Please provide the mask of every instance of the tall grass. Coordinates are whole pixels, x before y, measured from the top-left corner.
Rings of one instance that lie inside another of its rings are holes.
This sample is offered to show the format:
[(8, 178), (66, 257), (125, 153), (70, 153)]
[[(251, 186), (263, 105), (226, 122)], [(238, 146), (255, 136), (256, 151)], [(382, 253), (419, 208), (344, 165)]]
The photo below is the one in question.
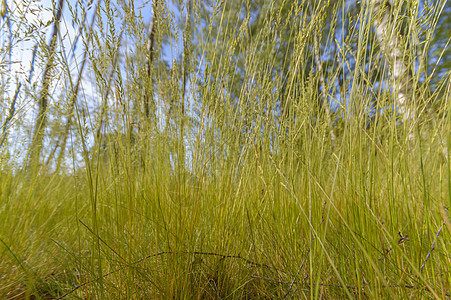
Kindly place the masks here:
[[(190, 59), (190, 68), (165, 68), (161, 56), (153, 63), (155, 114), (160, 120), (144, 118), (142, 87), (147, 81), (142, 52), (126, 53), (115, 62), (115, 55), (132, 38), (144, 45), (144, 24), (125, 11), (129, 31), (111, 28), (113, 13), (105, 4), (103, 21), (93, 39), (88, 76), (96, 79), (99, 102), (98, 110), (89, 110), (81, 99), (76, 106), (71, 143), (62, 168), (42, 167), (33, 178), (11, 158), (3, 157), (0, 185), (0, 297), (8, 299), (62, 298), (69, 299), (271, 299), (300, 298), (324, 299), (449, 298), (451, 293), (449, 207), (451, 203), (450, 189), (449, 134), (451, 127), (449, 116), (449, 74), (442, 81), (444, 93), (427, 92), (429, 78), (419, 71), (413, 74), (416, 90), (408, 104), (416, 117), (402, 121), (392, 108), (396, 97), (388, 86), (390, 75), (370, 22), (364, 22), (370, 8), (363, 4), (354, 16), (337, 3), (329, 13), (346, 17), (361, 16), (361, 23), (350, 25), (348, 36), (337, 42), (334, 32), (347, 25), (332, 17), (330, 33), (323, 31), (325, 11), (319, 10), (309, 18), (298, 18), (288, 38), (290, 53), (282, 65), (277, 65), (274, 32), (283, 32), (282, 13), (269, 18), (250, 39), (246, 22), (224, 22), (233, 19), (233, 13), (222, 6), (208, 19), (210, 28), (195, 38), (202, 41)], [(161, 52), (171, 31), (165, 9), (160, 7), (156, 42)], [(181, 107), (181, 69), (189, 70), (186, 103)], [(318, 68), (319, 61), (331, 47), (336, 47), (335, 56)], [(349, 74), (340, 90), (336, 83), (347, 67)], [(102, 138), (94, 135), (103, 122)], [(293, 4), (293, 11), (310, 9)], [(433, 33), (434, 27), (425, 28), (425, 36)], [(421, 30), (411, 26), (408, 36)], [(412, 50), (410, 44), (405, 47), (406, 56)], [(431, 13), (426, 18), (439, 18)], [(426, 41), (421, 47), (431, 47)]]

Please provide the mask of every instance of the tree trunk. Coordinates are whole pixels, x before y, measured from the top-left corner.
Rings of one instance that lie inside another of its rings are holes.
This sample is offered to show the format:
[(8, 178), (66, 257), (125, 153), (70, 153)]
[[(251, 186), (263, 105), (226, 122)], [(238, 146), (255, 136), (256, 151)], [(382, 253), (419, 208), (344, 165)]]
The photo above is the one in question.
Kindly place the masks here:
[[(314, 44), (313, 46), (314, 50), (315, 62), (317, 67), (317, 71), (320, 75), (321, 93), (323, 100), (321, 104), (323, 110), (324, 110), (329, 133), (329, 136), (333, 146), (335, 147), (335, 143), (336, 139), (335, 135), (333, 131), (332, 118), (330, 103), (328, 98), (328, 94), (326, 90), (327, 89), (323, 71), (322, 68), (322, 64), (321, 57), (319, 51), (320, 46), (318, 39), (317, 32), (314, 32), (313, 35)], [(309, 10), (312, 16), (317, 15), (313, 9), (313, 4), (312, 1), (309, 5)], [(320, 5), (325, 5), (324, 3)]]
[[(22, 83), (18, 82), (17, 85), (15, 93), (10, 106), (9, 113), (7, 117), (2, 125), (2, 132), (0, 144), (0, 149), (1, 149), (6, 141), (7, 141), (8, 129), (9, 124), (13, 117), (16, 111), (16, 107), (18, 96), (19, 96), (22, 85)], [(37, 42), (33, 49), (30, 69), (29, 76), (27, 80), (28, 83), (32, 82), (31, 81), (34, 70), (35, 62), (36, 55), (38, 47), (38, 46)]]
[[(147, 76), (145, 85), (144, 100), (144, 110), (146, 119), (146, 123), (148, 122), (151, 116), (151, 110), (150, 105), (153, 105), (152, 109), (154, 113), (155, 108), (153, 104), (153, 84), (154, 84), (153, 80), (154, 76), (152, 74), (152, 68), (154, 57), (153, 58), (154, 46), (154, 39), (156, 27), (156, 13), (158, 9), (159, 0), (155, 0), (153, 6), (152, 16), (150, 22), (148, 30), (147, 47), (147, 59), (146, 66)], [(152, 121), (156, 122), (156, 117), (157, 116), (153, 115), (154, 120)]]
[(31, 153), (29, 159), (29, 165), (34, 171), (39, 165), (39, 161), (42, 148), (47, 118), (46, 117), (48, 102), (48, 92), (50, 84), (50, 77), (52, 69), (57, 41), (57, 37), (59, 29), (59, 25), (61, 18), (64, 0), (60, 0), (59, 2), (55, 19), (49, 47), (49, 56), (44, 71), (41, 91), (39, 97), (39, 110), (35, 125), (32, 144), (30, 149)]
[(19, 82), (17, 82), (17, 85), (15, 93), (10, 106), (9, 113), (7, 117), (2, 125), (2, 131), (0, 143), (0, 150), (6, 140), (8, 131), (7, 131), (9, 123), (13, 117), (15, 113), (15, 108), (17, 100), (22, 84)]
[(185, 26), (183, 34), (183, 42), (182, 65), (182, 89), (181, 102), (179, 114), (180, 125), (179, 148), (179, 157), (180, 169), (184, 175), (185, 163), (185, 157), (186, 153), (185, 150), (184, 137), (186, 112), (185, 111), (186, 89), (186, 85), (188, 80), (190, 71), (188, 67), (190, 59), (189, 55), (190, 53), (191, 31), (190, 24), (190, 19), (192, 12), (192, 0), (188, 0), (188, 5), (186, 15)]
[(72, 91), (70, 101), (69, 114), (68, 112), (67, 120), (63, 134), (60, 141), (55, 147), (50, 156), (49, 156), (45, 165), (48, 165), (52, 158), (59, 145), (60, 147), (60, 152), (58, 156), (57, 161), (56, 169), (58, 170), (64, 157), (67, 140), (68, 135), (72, 125), (72, 119), (76, 101), (86, 61), (87, 61), (87, 55), (92, 34), (93, 29), (93, 25), (97, 16), (97, 12), (98, 6), (100, 1), (98, 1), (93, 14), (89, 30), (87, 42), (82, 62), (79, 72), (79, 75), (75, 87), (72, 87)]
[(398, 114), (404, 121), (412, 118), (413, 114), (409, 109), (413, 94), (413, 87), (412, 80), (413, 74), (411, 68), (409, 67), (410, 61), (406, 51), (405, 43), (403, 43), (399, 29), (396, 25), (396, 18), (394, 14), (393, 0), (370, 0), (370, 5), (374, 5), (375, 18), (373, 22), (377, 38), (381, 45), (382, 50), (390, 69), (391, 77), (391, 84), (395, 98), (395, 104)]

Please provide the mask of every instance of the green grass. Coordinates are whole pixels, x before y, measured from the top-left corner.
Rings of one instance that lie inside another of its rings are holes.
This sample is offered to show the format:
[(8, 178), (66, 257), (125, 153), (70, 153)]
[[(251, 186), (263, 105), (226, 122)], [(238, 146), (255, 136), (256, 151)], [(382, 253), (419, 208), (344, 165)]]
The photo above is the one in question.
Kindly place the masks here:
[[(122, 167), (93, 174), (93, 186), (90, 190), (86, 172), (82, 170), (68, 176), (39, 176), (28, 182), (20, 175), (5, 174), (2, 178), (0, 216), (2, 220), (1, 296), (7, 298), (16, 295), (20, 298), (33, 295), (57, 297), (79, 285), (68, 297), (97, 298), (227, 298), (232, 299), (255, 298), (281, 298), (292, 295), (296, 298), (407, 298), (448, 298), (449, 284), (449, 231), (446, 226), (438, 233), (443, 224), (442, 206), (447, 205), (449, 163), (440, 163), (439, 153), (424, 151), (421, 165), (419, 149), (405, 151), (401, 148), (381, 145), (376, 155), (369, 135), (343, 139), (340, 151), (323, 150), (323, 144), (313, 139), (306, 144), (312, 148), (293, 152), (281, 158), (271, 156), (249, 145), (248, 157), (243, 158), (245, 167), (233, 179), (233, 168), (225, 165), (217, 177), (206, 176), (182, 180), (170, 176), (170, 166), (161, 162), (145, 169), (134, 168), (127, 156), (118, 159)], [(399, 233), (410, 238), (401, 243)], [(288, 160), (287, 166), (280, 166), (283, 159)]]
[[(36, 172), (19, 168), (13, 159), (2, 159), (0, 186), (0, 299), (128, 299), (445, 299), (451, 297), (450, 230), (448, 207), (451, 203), (449, 145), (449, 95), (430, 94), (424, 103), (441, 103), (437, 111), (403, 122), (397, 120), (389, 108), (396, 97), (380, 90), (377, 96), (380, 112), (370, 124), (364, 110), (371, 105), (366, 85), (357, 79), (346, 92), (354, 101), (329, 112), (320, 105), (320, 74), (312, 69), (307, 73), (297, 66), (309, 64), (307, 41), (313, 42), (305, 31), (290, 39), (294, 52), (286, 76), (287, 87), (279, 76), (273, 58), (262, 52), (258, 42), (264, 41), (271, 35), (262, 29), (254, 42), (245, 43), (240, 37), (224, 46), (224, 56), (218, 57), (210, 47), (222, 47), (211, 43), (200, 52), (215, 66), (205, 70), (205, 83), (192, 70), (190, 91), (194, 98), (186, 112), (179, 108), (176, 95), (180, 95), (177, 72), (156, 71), (156, 94), (169, 121), (166, 126), (143, 120), (140, 131), (133, 129), (133, 139), (123, 137), (127, 122), (143, 112), (111, 105), (107, 127), (111, 133), (109, 146), (102, 152), (99, 144), (88, 151), (79, 145), (97, 129), (79, 113), (75, 116), (74, 141), (66, 158), (66, 165), (54, 173), (51, 167)], [(115, 103), (128, 103), (140, 92), (135, 85), (116, 80)], [(236, 98), (219, 87), (222, 83), (227, 91), (236, 89), (233, 80), (238, 73), (253, 81), (253, 87), (245, 79)], [(233, 64), (233, 51), (244, 53), (246, 70), (238, 72), (239, 64)], [(289, 110), (281, 115), (278, 96), (282, 91)], [(342, 71), (339, 66), (329, 66), (328, 73), (331, 78)], [(364, 73), (366, 63), (357, 61), (354, 74)], [(414, 96), (409, 108), (424, 108)], [(377, 58), (381, 50), (374, 46), (372, 55)], [(224, 35), (232, 35), (233, 29), (226, 27)], [(336, 84), (328, 82), (328, 90), (333, 90)], [(166, 111), (170, 101), (174, 111)], [(367, 50), (359, 43), (357, 51)], [(370, 24), (361, 33), (370, 32)], [(172, 93), (172, 101), (163, 98)], [(78, 154), (85, 158), (81, 164)]]

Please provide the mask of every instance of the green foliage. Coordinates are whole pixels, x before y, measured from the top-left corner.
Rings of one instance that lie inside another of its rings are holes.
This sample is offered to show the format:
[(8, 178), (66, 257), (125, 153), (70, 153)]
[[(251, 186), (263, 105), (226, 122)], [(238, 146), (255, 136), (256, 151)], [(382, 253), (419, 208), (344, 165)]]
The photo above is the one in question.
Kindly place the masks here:
[[(22, 158), (12, 150), (31, 147), (21, 139), (5, 139), (0, 155), (0, 298), (197, 299), (306, 299), (449, 298), (451, 293), (449, 208), (451, 201), (449, 74), (444, 74), (446, 45), (441, 17), (447, 16), (446, 2), (426, 3), (422, 14), (416, 14), (414, 4), (392, 1), (401, 25), (391, 28), (402, 36), (418, 36), (421, 43), (403, 42), (403, 60), (414, 68), (410, 81), (414, 89), (407, 105), (416, 115), (403, 120), (393, 108), (396, 93), (386, 53), (374, 29), (370, 1), (350, 5), (347, 1), (234, 1), (168, 4), (161, 1), (153, 2), (155, 25), (154, 56), (147, 53), (147, 26), (134, 2), (106, 1), (97, 8), (99, 15), (90, 32), (84, 18), (95, 7), (80, 3), (67, 7), (75, 24), (84, 28), (80, 37), (88, 66), (84, 71), (75, 60), (82, 87), (78, 93), (72, 67), (63, 52), (56, 51), (55, 67), (63, 68), (63, 92), (55, 90), (46, 115), (52, 127), (45, 132), (44, 149), (45, 162), (33, 170), (20, 167)], [(18, 99), (17, 118), (37, 96), (23, 93)], [(14, 137), (17, 132), (26, 132), (26, 126), (14, 121), (5, 125)], [(415, 58), (411, 53), (430, 53), (434, 59)], [(8, 111), (12, 100), (5, 97), (0, 111)], [(57, 79), (53, 73), (50, 84), (56, 85)], [(32, 82), (22, 84), (31, 91)], [(45, 62), (45, 50), (39, 50)], [(59, 134), (63, 127), (68, 135)]]

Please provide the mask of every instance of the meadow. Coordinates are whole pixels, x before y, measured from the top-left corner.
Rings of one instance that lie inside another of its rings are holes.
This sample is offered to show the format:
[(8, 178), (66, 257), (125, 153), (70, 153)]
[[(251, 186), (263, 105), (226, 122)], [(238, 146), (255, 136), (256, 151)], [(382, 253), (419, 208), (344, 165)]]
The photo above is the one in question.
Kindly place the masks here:
[[(451, 298), (450, 245), (451, 164), (450, 73), (437, 71), (447, 60), (422, 60), (431, 53), (446, 58), (432, 37), (439, 25), (439, 9), (411, 16), (403, 6), (393, 8), (397, 16), (410, 16), (403, 37), (420, 36), (425, 40), (417, 44), (400, 39), (389, 49), (402, 52), (402, 57), (390, 55), (371, 18), (375, 5), (363, 4), (349, 11), (344, 1), (328, 1), (316, 5), (273, 2), (260, 18), (237, 14), (230, 1), (202, 14), (201, 4), (179, 8), (193, 11), (192, 20), (175, 29), (164, 22), (173, 22), (169, 12), (153, 3), (157, 27), (151, 49), (156, 55), (145, 55), (148, 23), (131, 21), (132, 11), (123, 10), (126, 27), (122, 32), (113, 25), (117, 16), (106, 1), (95, 25), (81, 37), (87, 43), (85, 78), (93, 79), (94, 95), (74, 89), (76, 77), (82, 77), (83, 67), (75, 77), (61, 51), (56, 51), (54, 65), (62, 67), (64, 73), (50, 72), (50, 87), (61, 82), (56, 76), (67, 76), (69, 94), (51, 88), (42, 148), (36, 147), (29, 129), (28, 143), (12, 137), (32, 126), (16, 121), (9, 124), (9, 137), (0, 150), (0, 299), (446, 299)], [(35, 85), (17, 101), (39, 107), (40, 84)], [(396, 64), (390, 59), (400, 59), (414, 70), (403, 70), (407, 81), (396, 77)], [(165, 62), (162, 52), (177, 46), (181, 48), (173, 64)], [(71, 120), (65, 152), (60, 141), (70, 115)], [(129, 52), (122, 50), (132, 40), (143, 47)], [(15, 119), (29, 108), (18, 104)], [(447, 7), (447, 1), (437, 1), (436, 7)], [(42, 61), (53, 55), (43, 51)], [(180, 44), (174, 30), (183, 38)]]

